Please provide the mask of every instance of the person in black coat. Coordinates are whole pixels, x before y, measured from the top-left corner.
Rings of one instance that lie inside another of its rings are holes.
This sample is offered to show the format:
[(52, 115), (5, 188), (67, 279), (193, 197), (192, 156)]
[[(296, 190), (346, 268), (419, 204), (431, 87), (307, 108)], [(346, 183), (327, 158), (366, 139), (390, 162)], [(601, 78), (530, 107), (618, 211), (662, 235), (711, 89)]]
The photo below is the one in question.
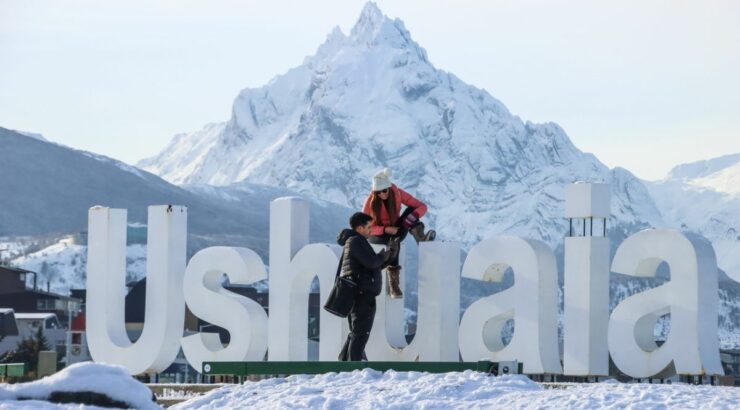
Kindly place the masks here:
[(345, 229), (341, 231), (336, 242), (343, 247), (343, 253), (341, 258), (340, 275), (344, 277), (350, 276), (358, 285), (358, 290), (353, 307), (348, 317), (350, 330), (348, 337), (339, 355), (339, 361), (358, 361), (363, 359), (363, 355), (373, 324), (376, 308), (376, 297), (381, 293), (382, 285), (381, 271), (398, 252), (399, 247), (397, 240), (389, 244), (389, 249), (377, 253), (366, 239), (371, 235), (372, 217), (362, 212), (358, 212), (352, 215), (349, 222), (352, 229)]

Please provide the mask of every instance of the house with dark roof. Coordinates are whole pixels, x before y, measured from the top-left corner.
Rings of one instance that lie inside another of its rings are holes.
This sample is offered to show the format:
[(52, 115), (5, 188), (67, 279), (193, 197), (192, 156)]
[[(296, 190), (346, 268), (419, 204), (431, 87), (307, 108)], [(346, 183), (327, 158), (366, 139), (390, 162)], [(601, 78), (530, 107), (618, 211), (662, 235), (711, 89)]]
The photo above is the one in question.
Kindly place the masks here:
[[(36, 273), (25, 269), (0, 265), (0, 308), (12, 308), (15, 312), (30, 313), (54, 313), (64, 327), (69, 324), (69, 314), (81, 311), (81, 299), (51, 292), (37, 288)], [(32, 287), (27, 285), (29, 276), (33, 276)]]

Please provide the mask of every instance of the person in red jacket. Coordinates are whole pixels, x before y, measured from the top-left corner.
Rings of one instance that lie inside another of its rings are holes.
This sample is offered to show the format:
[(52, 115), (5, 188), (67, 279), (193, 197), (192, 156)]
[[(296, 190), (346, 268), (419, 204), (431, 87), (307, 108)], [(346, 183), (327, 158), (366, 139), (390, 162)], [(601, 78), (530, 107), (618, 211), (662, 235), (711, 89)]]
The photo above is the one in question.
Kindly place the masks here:
[[(419, 220), (427, 213), (427, 206), (417, 199), (394, 184), (390, 182), (391, 171), (387, 168), (374, 175), (372, 182), (372, 190), (364, 204), (363, 212), (373, 217), (371, 235), (368, 239), (370, 243), (387, 245), (391, 238), (399, 238), (399, 242), (403, 240), (410, 232), (417, 243), (434, 240), (437, 233), (433, 230), (424, 233), (425, 225)], [(387, 292), (393, 298), (399, 298), (403, 296), (400, 286), (400, 268), (397, 255), (394, 260), (390, 261), (387, 271), (388, 276), (386, 282), (388, 286)], [(401, 205), (407, 206), (402, 214)]]

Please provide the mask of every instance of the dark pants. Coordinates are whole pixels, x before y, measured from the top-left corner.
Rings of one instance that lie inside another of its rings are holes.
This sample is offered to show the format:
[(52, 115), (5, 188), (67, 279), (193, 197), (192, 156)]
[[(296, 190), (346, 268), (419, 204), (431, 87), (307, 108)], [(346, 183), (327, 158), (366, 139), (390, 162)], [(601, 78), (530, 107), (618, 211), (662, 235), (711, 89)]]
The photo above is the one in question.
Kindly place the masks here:
[(340, 361), (359, 361), (363, 359), (364, 352), (373, 324), (376, 308), (376, 297), (365, 293), (358, 295), (354, 305), (348, 317), (350, 330), (348, 337), (338, 357)]
[[(401, 243), (409, 233), (409, 230), (403, 227), (402, 223), (406, 216), (407, 216), (416, 209), (415, 208), (407, 207), (406, 208), (394, 225), (395, 227), (399, 228), (397, 235), (390, 235), (386, 233), (382, 235), (378, 236), (370, 236), (368, 239), (369, 243), (376, 244), (388, 245), (390, 239), (395, 237), (399, 237)], [(389, 266), (398, 266), (399, 263), (397, 255), (393, 260), (389, 261)], [(420, 222), (417, 220), (416, 225)]]

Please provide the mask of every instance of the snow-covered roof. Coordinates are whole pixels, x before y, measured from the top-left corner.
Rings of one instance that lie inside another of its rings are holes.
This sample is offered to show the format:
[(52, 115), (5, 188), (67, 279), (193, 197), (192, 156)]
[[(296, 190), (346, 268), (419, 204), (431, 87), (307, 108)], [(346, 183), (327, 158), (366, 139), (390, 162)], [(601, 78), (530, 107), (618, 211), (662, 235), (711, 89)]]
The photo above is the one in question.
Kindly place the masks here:
[(17, 320), (35, 320), (42, 319), (55, 318), (57, 314), (51, 313), (16, 313), (15, 316)]
[(14, 309), (10, 308), (0, 308), (0, 314), (14, 313)]

